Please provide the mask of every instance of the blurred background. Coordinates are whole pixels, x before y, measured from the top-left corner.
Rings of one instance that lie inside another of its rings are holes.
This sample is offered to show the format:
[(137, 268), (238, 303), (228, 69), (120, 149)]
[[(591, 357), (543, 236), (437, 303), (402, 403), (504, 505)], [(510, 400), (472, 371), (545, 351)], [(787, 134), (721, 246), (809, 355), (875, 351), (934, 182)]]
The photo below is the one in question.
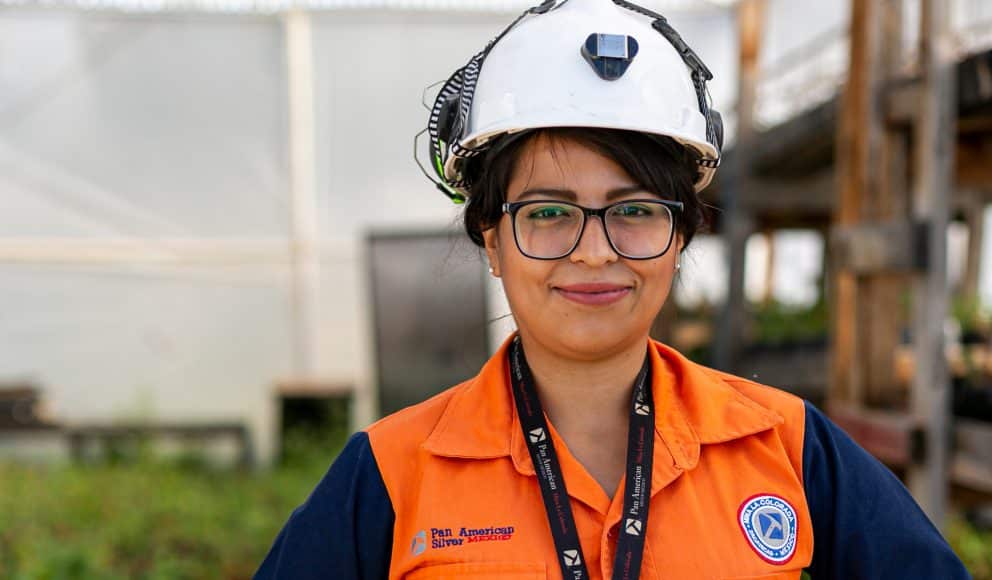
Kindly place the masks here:
[[(0, 0), (0, 578), (248, 578), (284, 521), (317, 482), (350, 432), (471, 376), (513, 329), (504, 297), (458, 225), (459, 210), (426, 181), (414, 162), (414, 137), (425, 125), (433, 89), (533, 1), (505, 0)], [(705, 196), (718, 208), (712, 231), (694, 241), (674, 296), (655, 324), (654, 335), (703, 362), (810, 398), (902, 478), (978, 578), (992, 578), (992, 238), (992, 69), (992, 3), (983, 0), (645, 0), (641, 4), (666, 15), (714, 72), (711, 94), (729, 129), (723, 168)]]

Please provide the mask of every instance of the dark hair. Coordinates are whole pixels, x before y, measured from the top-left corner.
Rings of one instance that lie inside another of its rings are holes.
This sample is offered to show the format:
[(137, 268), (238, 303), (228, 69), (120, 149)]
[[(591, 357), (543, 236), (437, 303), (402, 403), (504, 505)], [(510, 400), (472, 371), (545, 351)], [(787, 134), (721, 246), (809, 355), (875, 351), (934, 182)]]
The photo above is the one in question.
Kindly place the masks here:
[(682, 202), (684, 208), (675, 226), (683, 241), (683, 248), (687, 247), (696, 233), (708, 225), (708, 211), (695, 192), (694, 187), (698, 172), (699, 155), (695, 150), (680, 144), (671, 138), (655, 136), (633, 131), (592, 128), (564, 127), (541, 129), (503, 137), (484, 154), (472, 160), (466, 169), (466, 176), (472, 185), (463, 216), (464, 226), (469, 238), (479, 247), (485, 246), (482, 232), (495, 226), (502, 216), (502, 208), (510, 181), (526, 145), (541, 137), (547, 138), (552, 144), (565, 140), (575, 141), (592, 149), (615, 161), (641, 186), (664, 199)]

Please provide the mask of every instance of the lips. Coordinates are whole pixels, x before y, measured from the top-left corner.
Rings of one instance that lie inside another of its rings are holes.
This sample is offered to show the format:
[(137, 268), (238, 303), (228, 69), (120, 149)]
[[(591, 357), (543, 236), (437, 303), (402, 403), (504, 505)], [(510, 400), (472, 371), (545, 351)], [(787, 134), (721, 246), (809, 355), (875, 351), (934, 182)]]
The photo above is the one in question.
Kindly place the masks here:
[(596, 306), (607, 305), (617, 302), (629, 294), (633, 290), (631, 286), (609, 283), (583, 283), (558, 286), (553, 287), (562, 297), (579, 304)]

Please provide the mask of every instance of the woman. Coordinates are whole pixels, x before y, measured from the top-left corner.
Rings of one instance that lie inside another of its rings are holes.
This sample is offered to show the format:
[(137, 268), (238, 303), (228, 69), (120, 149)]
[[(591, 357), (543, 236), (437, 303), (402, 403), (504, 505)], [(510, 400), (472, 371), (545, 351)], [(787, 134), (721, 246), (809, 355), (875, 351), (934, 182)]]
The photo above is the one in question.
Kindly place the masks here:
[(719, 164), (720, 116), (707, 107), (705, 66), (660, 16), (621, 1), (574, 0), (545, 3), (524, 15), (448, 81), (438, 97), (429, 126), (434, 165), (442, 192), (467, 205), (463, 219), (470, 238), (485, 250), (492, 275), (501, 279), (519, 332), (509, 338), (475, 378), (387, 418), (354, 436), (305, 504), (293, 513), (258, 573), (259, 578), (756, 578), (797, 579), (806, 568), (814, 578), (967, 578), (967, 573), (900, 483), (814, 408), (792, 395), (696, 365), (647, 335), (679, 271), (679, 258), (704, 220), (700, 192)]

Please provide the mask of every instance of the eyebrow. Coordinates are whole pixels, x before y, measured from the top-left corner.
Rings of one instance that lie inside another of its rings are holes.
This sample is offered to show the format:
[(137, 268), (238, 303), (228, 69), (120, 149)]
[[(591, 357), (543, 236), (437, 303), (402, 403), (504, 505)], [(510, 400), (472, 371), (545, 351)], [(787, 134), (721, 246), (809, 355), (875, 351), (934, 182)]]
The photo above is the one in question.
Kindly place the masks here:
[[(574, 190), (551, 188), (537, 188), (525, 190), (518, 198), (519, 201), (529, 197), (549, 196), (561, 198), (572, 202), (577, 201), (578, 197)], [(605, 196), (607, 201), (610, 201), (620, 197), (634, 193), (644, 193), (656, 197), (661, 197), (648, 191), (643, 187), (639, 185), (633, 185), (613, 189), (608, 191)]]

